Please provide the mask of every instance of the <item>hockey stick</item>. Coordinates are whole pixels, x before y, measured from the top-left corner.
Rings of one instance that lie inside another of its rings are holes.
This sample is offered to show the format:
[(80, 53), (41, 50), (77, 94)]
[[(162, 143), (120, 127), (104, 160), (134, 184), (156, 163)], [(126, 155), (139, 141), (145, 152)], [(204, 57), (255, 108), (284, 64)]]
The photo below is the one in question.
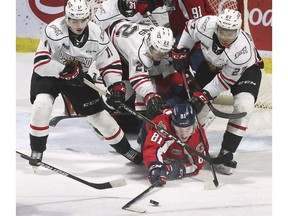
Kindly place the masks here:
[(58, 122), (64, 119), (78, 118), (87, 117), (84, 115), (73, 115), (69, 116), (56, 116), (52, 118), (49, 122), (49, 126), (54, 127), (58, 124)]
[(127, 184), (125, 180), (126, 179), (117, 179), (112, 181), (101, 183), (95, 183), (89, 182), (70, 174), (53, 166), (43, 162), (39, 162), (32, 158), (18, 151), (15, 152), (18, 154), (23, 158), (29, 161), (33, 161), (37, 162), (41, 166), (54, 172), (58, 174), (60, 174), (72, 179), (89, 186), (95, 189), (100, 189), (98, 190), (113, 188), (123, 186)]
[(148, 17), (153, 24), (153, 25), (158, 26), (159, 26), (158, 22), (156, 20), (148, 10), (146, 13), (146, 17), (147, 15)]
[(123, 206), (122, 209), (127, 210), (133, 211), (135, 212), (142, 213), (146, 212), (146, 210), (138, 207), (131, 207), (131, 205), (135, 203), (135, 202), (139, 200), (151, 190), (160, 182), (157, 181), (152, 184), (146, 189), (137, 196)]
[[(54, 127), (62, 120), (64, 119), (79, 118), (83, 118), (88, 116), (85, 115), (73, 115), (69, 116), (56, 116), (52, 118), (49, 122), (49, 126)], [(129, 113), (116, 112), (112, 112), (111, 115), (113, 116), (126, 115)]]
[[(208, 105), (210, 109), (213, 113), (216, 116), (221, 118), (230, 119), (236, 119), (241, 118), (247, 115), (247, 112), (235, 113), (226, 113), (219, 110), (214, 107), (210, 101), (208, 101), (207, 105)], [(189, 66), (189, 70), (188, 74), (190, 78), (191, 78), (194, 83), (196, 88), (199, 90), (201, 89), (201, 88), (196, 81), (195, 78), (193, 71), (191, 67), (192, 66)]]
[[(121, 108), (123, 108), (128, 112), (137, 117), (137, 118), (146, 122), (152, 126), (162, 134), (172, 139), (180, 145), (189, 149), (200, 157), (207, 161), (208, 163), (219, 164), (227, 163), (233, 159), (233, 154), (228, 154), (214, 158), (207, 157), (207, 156), (199, 152), (190, 146), (183, 142), (178, 138), (169, 133), (165, 128), (160, 127), (155, 123), (143, 115), (136, 111), (132, 109), (124, 103), (121, 103)], [(84, 79), (84, 83), (87, 85), (100, 93), (103, 93), (103, 90), (102, 90), (96, 86), (91, 82), (85, 78)], [(105, 96), (109, 97), (109, 93)]]
[[(215, 169), (212, 162), (211, 164), (210, 162), (211, 171), (212, 169), (213, 179), (214, 177), (213, 181), (214, 185), (209, 182), (205, 182), (204, 187), (206, 189), (214, 189), (219, 186), (219, 182), (216, 175)], [(196, 115), (196, 119), (198, 128), (202, 141), (204, 145), (204, 149), (207, 156), (210, 157), (209, 150), (208, 152), (207, 146), (208, 148), (208, 143), (206, 143), (204, 133), (205, 133), (202, 129), (197, 115)], [(184, 70), (182, 73), (182, 76), (184, 83), (185, 88), (189, 99), (191, 99), (190, 91), (188, 85), (185, 72)], [(193, 111), (196, 113), (196, 111), (194, 107), (193, 106)]]

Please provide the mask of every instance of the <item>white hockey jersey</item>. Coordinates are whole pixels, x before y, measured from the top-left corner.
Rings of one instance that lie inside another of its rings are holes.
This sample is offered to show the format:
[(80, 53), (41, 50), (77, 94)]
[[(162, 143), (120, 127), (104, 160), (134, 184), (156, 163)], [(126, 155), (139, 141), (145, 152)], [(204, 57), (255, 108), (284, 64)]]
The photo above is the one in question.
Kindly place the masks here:
[(138, 24), (123, 20), (121, 20), (115, 25), (112, 30), (110, 28), (110, 36), (111, 40), (116, 48), (120, 54), (127, 62), (129, 66), (129, 80), (133, 88), (140, 96), (144, 98), (147, 94), (151, 92), (155, 92), (152, 84), (150, 79), (148, 70), (151, 69), (153, 65), (153, 61), (148, 52), (148, 48), (146, 39), (151, 29), (156, 27), (153, 25)]
[(185, 47), (191, 50), (195, 43), (199, 41), (201, 42), (201, 49), (208, 64), (216, 68), (221, 71), (214, 78), (214, 79), (203, 88), (211, 94), (212, 97), (216, 97), (223, 91), (230, 89), (229, 85), (234, 85), (240, 78), (246, 69), (257, 63), (257, 52), (252, 39), (247, 33), (241, 30), (238, 37), (236, 39), (229, 47), (224, 47), (218, 46), (215, 42), (215, 38), (216, 36), (214, 32), (217, 20), (217, 16), (203, 16), (202, 18), (189, 20), (186, 24), (185, 29), (177, 46), (180, 49)]
[(101, 30), (102, 29), (93, 22), (89, 22), (87, 27), (84, 31), (83, 37), (79, 41), (74, 38), (73, 41), (69, 36), (68, 28), (65, 21), (65, 17), (60, 17), (47, 25), (41, 38), (34, 59), (34, 71), (41, 76), (59, 77), (59, 73), (64, 69), (64, 62), (76, 60), (80, 62), (84, 72), (87, 72), (92, 63), (97, 65), (95, 66), (100, 72), (107, 86), (113, 84), (114, 82), (121, 81), (122, 77), (121, 63), (119, 55), (105, 31)]

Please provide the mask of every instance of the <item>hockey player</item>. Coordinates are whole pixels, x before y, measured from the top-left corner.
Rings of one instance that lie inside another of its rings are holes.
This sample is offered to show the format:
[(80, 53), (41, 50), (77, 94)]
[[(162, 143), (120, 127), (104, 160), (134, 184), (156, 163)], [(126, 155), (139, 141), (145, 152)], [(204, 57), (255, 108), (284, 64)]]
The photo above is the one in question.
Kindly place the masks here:
[[(111, 106), (118, 107), (120, 103), (125, 100), (125, 86), (122, 81), (122, 73), (120, 59), (118, 53), (105, 32), (98, 26), (94, 23), (90, 21), (90, 9), (85, 0), (68, 0), (65, 10), (65, 16), (59, 18), (48, 24), (41, 39), (34, 58), (34, 68), (31, 81), (31, 93), (30, 98), (32, 105), (32, 113), (30, 125), (30, 144), (32, 152), (31, 157), (37, 161), (41, 161), (46, 147), (47, 140), (49, 133), (49, 119), (51, 115), (54, 102), (60, 92), (68, 98), (77, 113), (88, 116), (87, 119), (94, 129), (104, 137), (116, 151), (135, 163), (138, 164), (142, 162), (142, 155), (131, 147), (121, 128), (109, 113), (104, 108), (103, 102), (97, 92), (88, 86), (84, 84), (84, 77), (91, 81), (91, 79), (86, 73), (94, 60), (111, 95), (110, 99), (107, 101)], [(39, 164), (31, 160), (29, 163), (33, 166), (38, 166)]]
[[(141, 134), (141, 146), (145, 165), (149, 172), (149, 180), (152, 184), (157, 181), (159, 181), (158, 187), (166, 184), (166, 180), (180, 179), (187, 176), (197, 175), (204, 165), (205, 161), (194, 153), (187, 150), (178, 144), (173, 140), (163, 135), (153, 127), (147, 123)], [(183, 142), (205, 155), (205, 148), (208, 150), (210, 146), (204, 146), (199, 130), (195, 121), (195, 114), (192, 108), (189, 104), (185, 103), (183, 104), (177, 104), (172, 108), (167, 109), (160, 115), (154, 118), (153, 122), (159, 126), (164, 128), (171, 134), (179, 138)], [(207, 138), (204, 136), (205, 142), (208, 145)]]
[(120, 55), (121, 56), (125, 80), (128, 78), (134, 91), (136, 91), (136, 100), (142, 101), (142, 103), (135, 104), (135, 109), (138, 111), (147, 109), (146, 110), (147, 117), (152, 119), (155, 116), (161, 113), (162, 98), (156, 91), (151, 81), (150, 76), (148, 71), (152, 68), (153, 64), (158, 63), (166, 57), (171, 50), (174, 41), (171, 29), (164, 27), (157, 27), (153, 25), (149, 25), (137, 23), (133, 23), (125, 20), (118, 20), (110, 25), (108, 28), (110, 38)]
[[(215, 15), (214, 9), (213, 11), (208, 0), (192, 0), (194, 1), (188, 0), (138, 0), (136, 4), (136, 11), (145, 16), (147, 11), (152, 12), (157, 7), (165, 5), (168, 10), (168, 14), (169, 26), (173, 33), (176, 43), (178, 43), (180, 37), (184, 29), (186, 21), (193, 19), (197, 19), (203, 16), (208, 15)], [(199, 65), (204, 59), (200, 46), (200, 43), (196, 43), (190, 53), (189, 60), (190, 58), (190, 64), (193, 70), (197, 69)]]
[[(196, 42), (201, 42), (201, 48), (205, 57), (205, 61), (201, 63), (196, 72), (195, 79), (202, 89), (199, 89), (194, 92), (191, 102), (199, 111), (205, 112), (206, 108), (202, 109), (204, 105), (207, 101), (212, 100), (223, 91), (230, 89), (234, 99), (234, 113), (247, 112), (246, 116), (242, 118), (229, 120), (223, 139), (219, 155), (223, 155), (229, 152), (235, 153), (247, 129), (249, 119), (254, 109), (254, 104), (257, 100), (261, 79), (261, 72), (260, 68), (263, 68), (263, 62), (257, 51), (252, 39), (249, 34), (241, 30), (242, 19), (240, 12), (226, 8), (219, 16), (205, 16), (196, 20), (191, 20), (188, 22), (177, 46), (173, 51), (173, 64), (176, 70), (180, 72), (186, 69), (187, 65), (185, 57)], [(233, 160), (231, 162), (221, 165), (217, 165), (218, 170), (225, 174), (232, 174), (232, 168), (236, 168), (237, 162)]]
[(91, 17), (91, 21), (95, 22), (98, 25), (103, 29), (105, 29), (112, 23), (117, 20), (123, 19), (127, 19), (131, 21), (135, 21), (143, 20), (143, 18), (135, 9), (135, 1), (137, 0), (108, 0), (103, 2), (101, 7), (96, 10), (95, 15)]

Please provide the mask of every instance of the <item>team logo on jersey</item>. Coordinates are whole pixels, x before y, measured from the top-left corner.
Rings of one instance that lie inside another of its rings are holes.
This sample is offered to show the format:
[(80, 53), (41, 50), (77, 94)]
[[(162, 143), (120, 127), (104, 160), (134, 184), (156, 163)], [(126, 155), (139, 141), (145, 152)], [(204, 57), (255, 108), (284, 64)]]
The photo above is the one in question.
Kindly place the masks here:
[(63, 1), (55, 0), (28, 0), (28, 5), (31, 10), (32, 13), (42, 22), (47, 24), (59, 17), (64, 16), (64, 10)]
[(240, 50), (240, 51), (235, 53), (235, 57), (234, 60), (238, 58), (240, 55), (248, 53), (248, 50), (246, 46), (244, 47)]
[(77, 61), (81, 63), (83, 67), (89, 68), (92, 62), (92, 58), (83, 57), (77, 56), (72, 56), (68, 54), (61, 50), (59, 54), (58, 58), (64, 61)]
[(49, 27), (53, 29), (57, 37), (58, 36), (61, 34), (63, 34), (63, 32), (55, 25), (50, 25)]

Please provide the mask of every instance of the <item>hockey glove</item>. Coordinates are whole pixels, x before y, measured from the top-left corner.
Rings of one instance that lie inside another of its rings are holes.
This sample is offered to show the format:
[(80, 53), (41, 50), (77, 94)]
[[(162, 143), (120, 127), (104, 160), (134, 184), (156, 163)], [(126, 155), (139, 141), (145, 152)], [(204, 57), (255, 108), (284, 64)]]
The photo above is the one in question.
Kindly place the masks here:
[(119, 109), (121, 105), (121, 103), (124, 103), (125, 101), (126, 87), (124, 82), (120, 81), (114, 83), (108, 87), (108, 91), (110, 92), (110, 96), (107, 100), (108, 105), (109, 105), (115, 108), (115, 109)]
[(200, 113), (204, 105), (208, 103), (209, 101), (213, 99), (209, 93), (208, 91), (204, 90), (200, 91), (196, 91), (194, 92), (192, 97), (188, 100), (188, 102), (191, 106), (195, 108), (197, 114)]
[(67, 85), (75, 86), (79, 86), (80, 87), (84, 85), (84, 75), (81, 64), (78, 62), (70, 62), (66, 64), (62, 72), (60, 73), (59, 74), (60, 78), (65, 80), (67, 81)]
[(135, 8), (137, 12), (139, 12), (142, 16), (144, 15), (149, 11), (150, 13), (155, 10), (157, 6), (155, 1), (153, 0), (137, 0)]
[(150, 93), (146, 95), (144, 99), (144, 103), (146, 107), (146, 117), (150, 119), (152, 119), (163, 112), (161, 111), (166, 107), (164, 102), (162, 100), (161, 96), (156, 93)]
[(186, 174), (186, 170), (184, 165), (183, 162), (182, 162), (178, 160), (179, 161), (174, 161), (170, 164), (168, 164), (166, 165), (167, 173), (168, 173), (167, 176), (167, 180), (171, 180), (180, 179)]
[(156, 184), (156, 187), (162, 186), (166, 184), (166, 167), (163, 163), (159, 162), (154, 162), (149, 165), (149, 177), (148, 177), (151, 184), (158, 182), (158, 184)]
[(188, 57), (190, 50), (187, 48), (177, 49), (175, 46), (172, 51), (173, 66), (176, 71), (181, 73), (182, 71), (186, 70), (186, 69), (188, 65)]

